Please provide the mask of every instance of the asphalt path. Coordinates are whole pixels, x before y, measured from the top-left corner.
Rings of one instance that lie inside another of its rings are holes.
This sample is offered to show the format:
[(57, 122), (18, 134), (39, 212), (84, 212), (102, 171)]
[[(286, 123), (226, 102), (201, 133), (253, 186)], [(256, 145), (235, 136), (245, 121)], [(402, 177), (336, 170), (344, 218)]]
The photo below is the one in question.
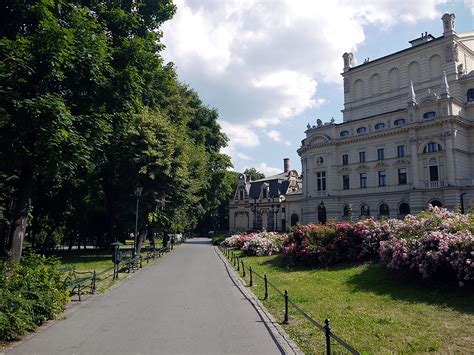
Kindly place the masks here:
[(66, 319), (61, 320), (10, 350), (7, 354), (273, 354), (283, 353), (259, 315), (229, 276), (224, 263), (207, 239), (190, 239), (154, 264), (143, 269), (108, 292), (90, 299), (69, 314)]

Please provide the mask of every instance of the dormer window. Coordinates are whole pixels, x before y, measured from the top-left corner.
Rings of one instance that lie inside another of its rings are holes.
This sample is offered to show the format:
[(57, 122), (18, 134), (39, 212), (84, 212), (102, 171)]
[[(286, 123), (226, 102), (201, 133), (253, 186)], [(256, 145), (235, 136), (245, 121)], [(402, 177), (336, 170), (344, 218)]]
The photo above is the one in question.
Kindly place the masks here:
[(474, 88), (470, 88), (467, 92), (467, 102), (469, 103), (473, 103), (474, 101)]
[(242, 200), (244, 199), (244, 192), (245, 191), (241, 190), (239, 192), (239, 199)]
[(349, 131), (345, 130), (340, 132), (340, 137), (344, 138), (348, 136), (349, 136)]
[(375, 125), (375, 129), (378, 130), (380, 130), (384, 128), (385, 126), (385, 124), (383, 123), (379, 123)]
[(267, 198), (268, 197), (267, 194), (267, 190), (265, 187), (262, 192), (262, 198)]
[(357, 133), (359, 134), (364, 133), (367, 131), (366, 127), (360, 127), (357, 129)]
[(394, 121), (394, 125), (397, 126), (401, 126), (405, 124), (406, 122), (406, 120), (402, 118), (400, 119), (398, 119)]
[(431, 119), (435, 117), (436, 117), (436, 112), (432, 111), (424, 113), (423, 118), (424, 119)]

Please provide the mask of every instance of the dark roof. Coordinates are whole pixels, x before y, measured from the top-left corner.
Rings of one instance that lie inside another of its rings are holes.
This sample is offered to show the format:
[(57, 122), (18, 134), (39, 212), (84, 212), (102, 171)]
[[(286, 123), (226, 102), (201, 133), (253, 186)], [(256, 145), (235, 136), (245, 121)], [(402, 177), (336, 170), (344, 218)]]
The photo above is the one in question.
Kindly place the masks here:
[[(250, 185), (249, 198), (252, 199), (258, 199), (260, 196), (262, 186), (265, 182), (269, 184), (269, 198), (277, 197), (280, 195), (285, 194), (288, 188), (289, 182), (287, 179), (287, 174), (283, 174), (275, 175), (275, 176), (250, 182), (251, 186)], [(279, 176), (283, 176), (285, 180), (284, 180)], [(273, 177), (274, 179), (269, 180)]]

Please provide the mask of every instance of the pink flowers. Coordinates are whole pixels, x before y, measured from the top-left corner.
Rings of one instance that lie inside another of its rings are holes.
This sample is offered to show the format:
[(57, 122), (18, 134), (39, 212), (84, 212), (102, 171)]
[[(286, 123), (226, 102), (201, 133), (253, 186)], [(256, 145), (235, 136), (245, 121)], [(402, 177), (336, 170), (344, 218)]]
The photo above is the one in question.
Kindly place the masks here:
[(237, 248), (243, 251), (247, 255), (258, 256), (271, 255), (274, 253), (278, 253), (287, 237), (287, 234), (280, 234), (272, 232), (264, 232), (258, 233), (252, 233), (245, 235), (235, 235), (225, 239), (222, 243), (222, 245), (229, 247)]
[(408, 215), (404, 220), (392, 219), (381, 221), (366, 219), (353, 224), (345, 222), (337, 223), (329, 223), (325, 226), (317, 225), (300, 226), (290, 234), (282, 249), (287, 264), (305, 264), (323, 266), (350, 261), (379, 260), (389, 268), (398, 269), (412, 269), (419, 273), (424, 278), (430, 278), (441, 274), (449, 277), (455, 277), (461, 285), (474, 280), (474, 217), (453, 212), (441, 208), (429, 206), (428, 210), (416, 215)]

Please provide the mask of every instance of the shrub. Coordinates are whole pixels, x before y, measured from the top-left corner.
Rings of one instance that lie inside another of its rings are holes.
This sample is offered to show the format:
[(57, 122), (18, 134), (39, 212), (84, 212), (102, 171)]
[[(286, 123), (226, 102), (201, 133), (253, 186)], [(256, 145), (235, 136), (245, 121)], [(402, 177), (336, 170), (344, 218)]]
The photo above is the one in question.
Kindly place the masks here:
[(252, 233), (244, 235), (235, 235), (225, 239), (221, 244), (222, 245), (228, 247), (240, 249), (247, 255), (260, 256), (271, 255), (280, 251), (282, 246), (287, 239), (287, 235), (264, 231), (259, 233)]
[(33, 331), (46, 320), (51, 319), (63, 309), (68, 300), (68, 295), (63, 279), (63, 273), (58, 270), (59, 261), (54, 258), (48, 258), (32, 254), (24, 256), (20, 264), (13, 264), (9, 262), (1, 262), (0, 268), (0, 340), (13, 340), (29, 332)]

